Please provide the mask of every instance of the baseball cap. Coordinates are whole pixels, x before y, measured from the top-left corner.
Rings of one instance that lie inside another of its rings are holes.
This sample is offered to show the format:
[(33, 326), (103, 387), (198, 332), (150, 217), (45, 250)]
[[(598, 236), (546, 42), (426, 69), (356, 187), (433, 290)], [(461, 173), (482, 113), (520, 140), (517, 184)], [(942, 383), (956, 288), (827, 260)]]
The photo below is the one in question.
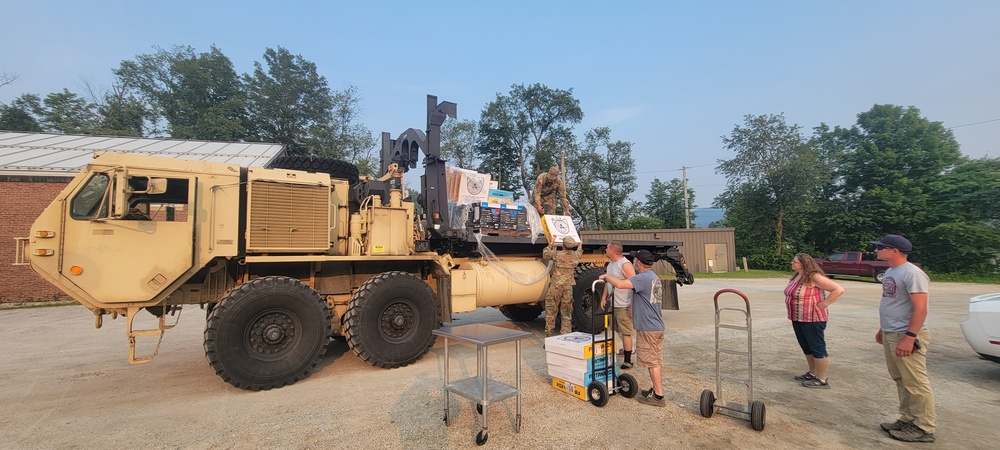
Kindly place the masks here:
[(647, 266), (651, 266), (655, 263), (656, 259), (652, 253), (647, 250), (643, 249), (635, 253), (635, 258)]
[(577, 244), (577, 241), (571, 236), (566, 236), (563, 240), (563, 246), (566, 248), (576, 248)]
[(879, 246), (890, 248), (894, 248), (905, 254), (911, 252), (912, 248), (911, 242), (903, 236), (891, 234), (888, 234), (878, 241), (872, 241), (869, 243)]

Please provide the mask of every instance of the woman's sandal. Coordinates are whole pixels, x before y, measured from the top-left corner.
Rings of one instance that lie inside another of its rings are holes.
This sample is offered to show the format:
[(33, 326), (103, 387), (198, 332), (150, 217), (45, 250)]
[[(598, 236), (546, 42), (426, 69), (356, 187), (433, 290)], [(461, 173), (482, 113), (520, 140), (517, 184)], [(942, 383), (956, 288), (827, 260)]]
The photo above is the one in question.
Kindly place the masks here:
[(794, 377), (793, 379), (796, 381), (807, 381), (816, 379), (815, 375), (810, 372), (806, 372), (806, 373)]

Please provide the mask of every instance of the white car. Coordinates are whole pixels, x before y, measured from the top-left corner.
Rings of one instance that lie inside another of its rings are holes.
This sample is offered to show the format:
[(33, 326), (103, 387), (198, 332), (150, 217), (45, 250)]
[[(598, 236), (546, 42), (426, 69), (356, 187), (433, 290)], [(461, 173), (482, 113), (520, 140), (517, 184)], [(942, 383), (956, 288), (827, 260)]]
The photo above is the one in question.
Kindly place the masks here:
[(968, 320), (960, 324), (964, 335), (972, 349), (986, 359), (1000, 363), (1000, 293), (991, 293), (970, 298), (969, 315)]

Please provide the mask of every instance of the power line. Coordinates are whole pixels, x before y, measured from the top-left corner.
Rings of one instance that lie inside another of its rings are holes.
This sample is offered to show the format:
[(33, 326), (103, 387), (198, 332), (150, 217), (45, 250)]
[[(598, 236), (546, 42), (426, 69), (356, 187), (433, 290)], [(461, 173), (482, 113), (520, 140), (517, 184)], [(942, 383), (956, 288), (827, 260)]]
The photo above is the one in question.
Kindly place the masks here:
[(970, 126), (988, 123), (1000, 121), (1000, 118), (996, 118), (998, 119), (994, 119), (978, 122), (948, 127), (948, 129), (952, 129), (957, 128)]

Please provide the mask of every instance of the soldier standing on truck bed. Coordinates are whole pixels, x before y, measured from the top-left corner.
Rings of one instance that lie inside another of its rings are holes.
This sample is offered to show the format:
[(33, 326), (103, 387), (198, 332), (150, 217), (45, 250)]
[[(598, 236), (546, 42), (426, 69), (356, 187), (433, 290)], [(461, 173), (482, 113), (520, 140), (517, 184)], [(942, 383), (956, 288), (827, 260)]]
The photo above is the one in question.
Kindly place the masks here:
[(570, 215), (570, 209), (568, 203), (565, 184), (559, 176), (559, 169), (554, 166), (547, 171), (538, 175), (533, 194), (533, 204), (537, 209), (540, 214), (556, 214), (556, 194), (560, 197), (563, 210), (563, 215)]
[(555, 241), (543, 250), (543, 259), (552, 260), (554, 265), (551, 272), (547, 294), (545, 301), (545, 329), (547, 337), (554, 335), (555, 321), (557, 310), (561, 317), (561, 330), (559, 334), (566, 334), (572, 331), (573, 288), (575, 281), (574, 271), (582, 255), (582, 247), (573, 237), (567, 236), (562, 240), (563, 250), (558, 250)]

